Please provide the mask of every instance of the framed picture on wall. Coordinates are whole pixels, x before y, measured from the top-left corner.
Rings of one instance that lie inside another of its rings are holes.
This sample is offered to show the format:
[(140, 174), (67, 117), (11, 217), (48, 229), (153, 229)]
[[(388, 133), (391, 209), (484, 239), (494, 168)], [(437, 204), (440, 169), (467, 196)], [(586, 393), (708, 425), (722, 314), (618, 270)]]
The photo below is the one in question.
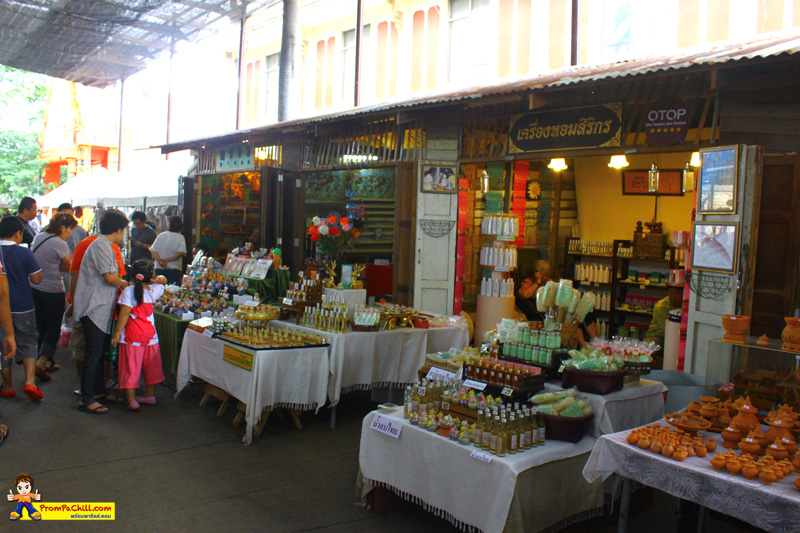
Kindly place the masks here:
[(737, 209), (738, 154), (738, 145), (705, 149), (700, 150), (701, 163), (698, 187), (698, 199), (697, 214), (735, 214)]
[(739, 222), (717, 222), (695, 221), (693, 225), (693, 234), (691, 258), (691, 269), (734, 274), (737, 268), (738, 246), (738, 236)]
[(457, 192), (458, 188), (456, 166), (444, 165), (427, 162), (422, 162), (422, 173), (420, 191), (427, 193), (436, 193), (453, 194)]
[(649, 192), (649, 170), (624, 170), (622, 173), (622, 195), (683, 196), (682, 185), (682, 178), (683, 174), (681, 170), (659, 170), (658, 188), (657, 192)]

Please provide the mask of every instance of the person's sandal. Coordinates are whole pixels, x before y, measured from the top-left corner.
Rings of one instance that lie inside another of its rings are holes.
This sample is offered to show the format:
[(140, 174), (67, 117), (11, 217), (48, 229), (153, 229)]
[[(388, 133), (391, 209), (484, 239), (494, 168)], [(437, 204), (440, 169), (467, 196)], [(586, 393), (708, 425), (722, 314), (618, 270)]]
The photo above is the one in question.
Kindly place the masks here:
[(25, 385), (24, 390), (24, 394), (32, 401), (39, 401), (43, 399), (43, 394), (36, 386)]
[(138, 401), (134, 400), (128, 404), (128, 406), (129, 410), (136, 411), (139, 409), (140, 405)]
[(114, 395), (108, 394), (104, 394), (106, 395), (96, 396), (95, 399), (98, 402), (117, 404), (124, 403), (127, 401), (125, 399)]
[(0, 397), (12, 397), (16, 396), (16, 391), (13, 389), (9, 390), (0, 390)]
[(155, 405), (156, 403), (156, 397), (154, 396), (136, 396), (135, 399), (141, 404), (151, 405)]
[(50, 381), (52, 378), (48, 372), (46, 370), (42, 369), (38, 366), (36, 366), (35, 375), (42, 381)]
[(98, 402), (93, 402), (98, 404), (99, 406), (93, 409), (88, 406), (84, 404), (79, 404), (78, 409), (82, 412), (89, 414), (98, 415), (103, 415), (108, 414), (109, 410), (104, 406)]

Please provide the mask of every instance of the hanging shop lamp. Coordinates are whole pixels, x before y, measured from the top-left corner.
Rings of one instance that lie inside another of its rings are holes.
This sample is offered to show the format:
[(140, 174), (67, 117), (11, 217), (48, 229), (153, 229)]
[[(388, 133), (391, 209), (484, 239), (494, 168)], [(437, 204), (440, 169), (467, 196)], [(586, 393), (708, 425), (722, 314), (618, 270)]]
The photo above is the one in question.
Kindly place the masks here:
[(484, 193), (488, 193), (489, 191), (489, 176), (486, 170), (484, 169), (482, 173), (482, 192)]
[(551, 160), (548, 165), (548, 169), (549, 168), (557, 172), (563, 171), (568, 168), (564, 158), (555, 158)]
[(630, 166), (625, 155), (615, 155), (611, 157), (608, 166), (615, 169), (619, 169)]
[(700, 153), (698, 152), (693, 152), (691, 156), (690, 163), (692, 167), (697, 168), (700, 166)]
[(653, 163), (650, 170), (648, 172), (648, 192), (654, 193), (658, 192), (659, 184), (659, 172), (657, 167), (655, 163)]
[(688, 161), (684, 170), (683, 169), (682, 189), (683, 193), (694, 191), (696, 186), (696, 174), (694, 169)]

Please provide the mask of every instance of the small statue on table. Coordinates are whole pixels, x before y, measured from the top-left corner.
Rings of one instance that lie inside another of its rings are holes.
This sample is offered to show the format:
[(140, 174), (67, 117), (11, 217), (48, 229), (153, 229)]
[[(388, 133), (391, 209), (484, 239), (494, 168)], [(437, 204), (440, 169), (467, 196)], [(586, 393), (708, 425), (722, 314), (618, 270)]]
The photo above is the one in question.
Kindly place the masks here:
[(323, 260), (323, 265), (325, 270), (329, 277), (323, 281), (323, 288), (336, 288), (335, 277), (335, 269), (337, 265), (337, 261), (334, 260), (330, 262)]
[(365, 265), (361, 264), (354, 264), (351, 274), (351, 278), (350, 289), (356, 290), (363, 289), (363, 281), (359, 280), (359, 277), (365, 269)]

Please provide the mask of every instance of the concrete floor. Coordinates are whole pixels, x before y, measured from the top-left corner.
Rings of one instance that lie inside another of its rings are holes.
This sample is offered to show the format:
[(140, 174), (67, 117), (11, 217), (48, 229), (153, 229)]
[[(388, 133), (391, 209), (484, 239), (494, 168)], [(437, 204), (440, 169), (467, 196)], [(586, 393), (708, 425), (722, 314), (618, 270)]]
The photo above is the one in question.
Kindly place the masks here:
[[(116, 522), (41, 522), (35, 529), (45, 531), (191, 531), (213, 532), (256, 531), (284, 532), (451, 531), (453, 527), (409, 503), (381, 516), (361, 507), (355, 488), (361, 420), (375, 405), (366, 394), (346, 394), (337, 412), (337, 429), (329, 429), (329, 409), (301, 417), (306, 428), (298, 432), (287, 418), (272, 417), (260, 439), (247, 448), (241, 442), (245, 425), (233, 428), (234, 407), (222, 418), (215, 417), (217, 402), (199, 409), (202, 384), (191, 385), (179, 401), (166, 386), (157, 388), (158, 406), (142, 406), (138, 412), (130, 412), (122, 405), (109, 405), (111, 412), (104, 416), (93, 416), (77, 411), (77, 374), (65, 363), (50, 383), (40, 384), (46, 398), (40, 403), (29, 402), (22, 394), (22, 368), (14, 365), (16, 398), (0, 398), (0, 421), (10, 427), (10, 435), (0, 449), (0, 494), (13, 489), (13, 479), (22, 471), (32, 476), (44, 502), (116, 502)], [(629, 531), (676, 532), (675, 499), (658, 492), (654, 502), (633, 517)], [(615, 521), (601, 518), (571, 527), (570, 531), (615, 531)], [(737, 531), (735, 527), (711, 519), (707, 531)], [(0, 513), (0, 532), (12, 525)], [(68, 355), (60, 352), (58, 360), (66, 363)], [(7, 513), (14, 508), (7, 502)]]

